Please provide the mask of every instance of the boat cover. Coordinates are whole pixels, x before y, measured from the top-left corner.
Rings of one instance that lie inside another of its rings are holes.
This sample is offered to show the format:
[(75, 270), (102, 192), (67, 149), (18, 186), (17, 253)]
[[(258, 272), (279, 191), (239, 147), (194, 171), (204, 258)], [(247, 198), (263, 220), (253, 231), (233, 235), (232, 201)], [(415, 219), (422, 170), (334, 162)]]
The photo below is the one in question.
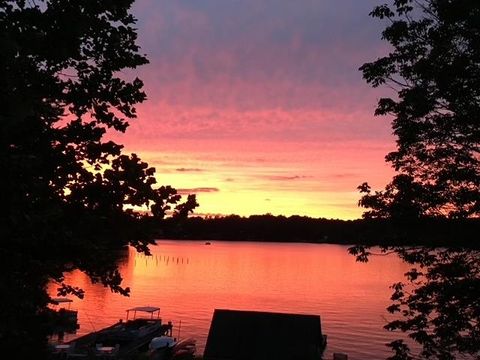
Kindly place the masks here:
[(126, 310), (129, 311), (141, 311), (151, 313), (161, 310), (160, 309), (159, 307), (144, 306), (140, 306), (142, 307), (136, 307)]
[(156, 350), (161, 348), (170, 347), (170, 348), (174, 346), (176, 342), (175, 341), (172, 337), (166, 336), (159, 336), (161, 337), (156, 337), (152, 339), (149, 346), (151, 351), (152, 350)]

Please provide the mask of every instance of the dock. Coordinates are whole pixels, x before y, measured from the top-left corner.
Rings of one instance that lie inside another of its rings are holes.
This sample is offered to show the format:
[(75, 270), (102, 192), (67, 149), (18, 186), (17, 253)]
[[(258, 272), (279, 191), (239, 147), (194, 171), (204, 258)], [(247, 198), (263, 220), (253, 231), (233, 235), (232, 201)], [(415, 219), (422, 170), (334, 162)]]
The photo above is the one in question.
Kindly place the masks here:
[(122, 320), (112, 325), (98, 331), (92, 332), (63, 344), (56, 345), (52, 355), (52, 359), (128, 359), (142, 351), (146, 351), (151, 340), (155, 337), (166, 335), (171, 336), (173, 327), (171, 322), (164, 324), (158, 315), (155, 319), (152, 314), (159, 312), (159, 308), (149, 307), (139, 307), (127, 310), (127, 320), (128, 318), (128, 311), (141, 311), (151, 313), (151, 318), (136, 318), (124, 321)]

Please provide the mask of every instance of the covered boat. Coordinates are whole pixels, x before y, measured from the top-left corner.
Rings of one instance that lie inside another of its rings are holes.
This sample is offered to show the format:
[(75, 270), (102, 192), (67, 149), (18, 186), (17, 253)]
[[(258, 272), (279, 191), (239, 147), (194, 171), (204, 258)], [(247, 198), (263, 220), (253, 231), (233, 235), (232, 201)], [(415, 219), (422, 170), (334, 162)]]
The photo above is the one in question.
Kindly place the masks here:
[(160, 336), (152, 339), (149, 345), (149, 356), (150, 360), (185, 360), (194, 359), (196, 351), (196, 340), (193, 338), (186, 338), (178, 341), (174, 338), (170, 336)]

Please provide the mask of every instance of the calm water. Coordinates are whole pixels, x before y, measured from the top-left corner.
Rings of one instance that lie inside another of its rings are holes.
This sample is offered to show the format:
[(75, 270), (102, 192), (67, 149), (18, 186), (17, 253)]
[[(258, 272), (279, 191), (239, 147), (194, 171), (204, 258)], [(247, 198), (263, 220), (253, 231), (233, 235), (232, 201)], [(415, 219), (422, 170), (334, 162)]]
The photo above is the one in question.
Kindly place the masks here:
[(390, 284), (401, 280), (409, 267), (394, 256), (373, 257), (368, 264), (356, 263), (354, 257), (347, 254), (347, 246), (316, 244), (301, 244), (234, 242), (212, 241), (211, 245), (193, 241), (160, 241), (152, 250), (153, 256), (146, 257), (131, 250), (120, 266), (126, 285), (132, 289), (129, 299), (112, 293), (101, 285), (92, 285), (83, 274), (76, 272), (67, 277), (70, 283), (83, 287), (87, 293), (83, 300), (75, 300), (72, 307), (78, 310), (80, 326), (77, 336), (106, 326), (125, 317), (125, 310), (130, 307), (148, 305), (160, 307), (162, 319), (174, 322), (174, 336), (193, 336), (198, 339), (199, 353), (203, 353), (213, 310), (219, 308), (315, 314), (321, 316), (323, 332), (329, 337), (324, 359), (332, 359), (332, 352), (346, 352), (350, 359), (380, 359), (390, 355), (389, 350), (383, 345), (394, 337), (382, 328), (389, 316), (385, 309), (389, 305)]

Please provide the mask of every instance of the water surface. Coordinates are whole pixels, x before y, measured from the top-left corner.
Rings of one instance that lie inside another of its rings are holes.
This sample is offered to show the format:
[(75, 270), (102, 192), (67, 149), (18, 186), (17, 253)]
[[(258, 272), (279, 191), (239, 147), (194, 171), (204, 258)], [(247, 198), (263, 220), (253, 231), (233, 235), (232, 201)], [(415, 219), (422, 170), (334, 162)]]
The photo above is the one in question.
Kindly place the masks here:
[(72, 307), (78, 310), (80, 326), (77, 336), (106, 326), (125, 317), (125, 310), (130, 307), (148, 305), (161, 307), (161, 319), (174, 322), (174, 335), (180, 337), (193, 336), (198, 339), (199, 351), (202, 354), (214, 308), (300, 313), (321, 315), (323, 332), (329, 337), (324, 359), (332, 359), (332, 352), (346, 352), (352, 360), (382, 359), (391, 354), (384, 344), (396, 336), (382, 329), (389, 316), (385, 309), (390, 304), (391, 284), (401, 280), (409, 267), (394, 255), (373, 257), (368, 264), (358, 263), (347, 252), (347, 246), (319, 244), (232, 242), (212, 241), (210, 246), (198, 241), (158, 241), (157, 246), (152, 247), (152, 257), (147, 257), (130, 250), (120, 267), (126, 286), (131, 287), (131, 297), (125, 298), (100, 285), (92, 285), (86, 276), (77, 271), (66, 277), (70, 283), (84, 288), (87, 294), (83, 300), (75, 300)]

